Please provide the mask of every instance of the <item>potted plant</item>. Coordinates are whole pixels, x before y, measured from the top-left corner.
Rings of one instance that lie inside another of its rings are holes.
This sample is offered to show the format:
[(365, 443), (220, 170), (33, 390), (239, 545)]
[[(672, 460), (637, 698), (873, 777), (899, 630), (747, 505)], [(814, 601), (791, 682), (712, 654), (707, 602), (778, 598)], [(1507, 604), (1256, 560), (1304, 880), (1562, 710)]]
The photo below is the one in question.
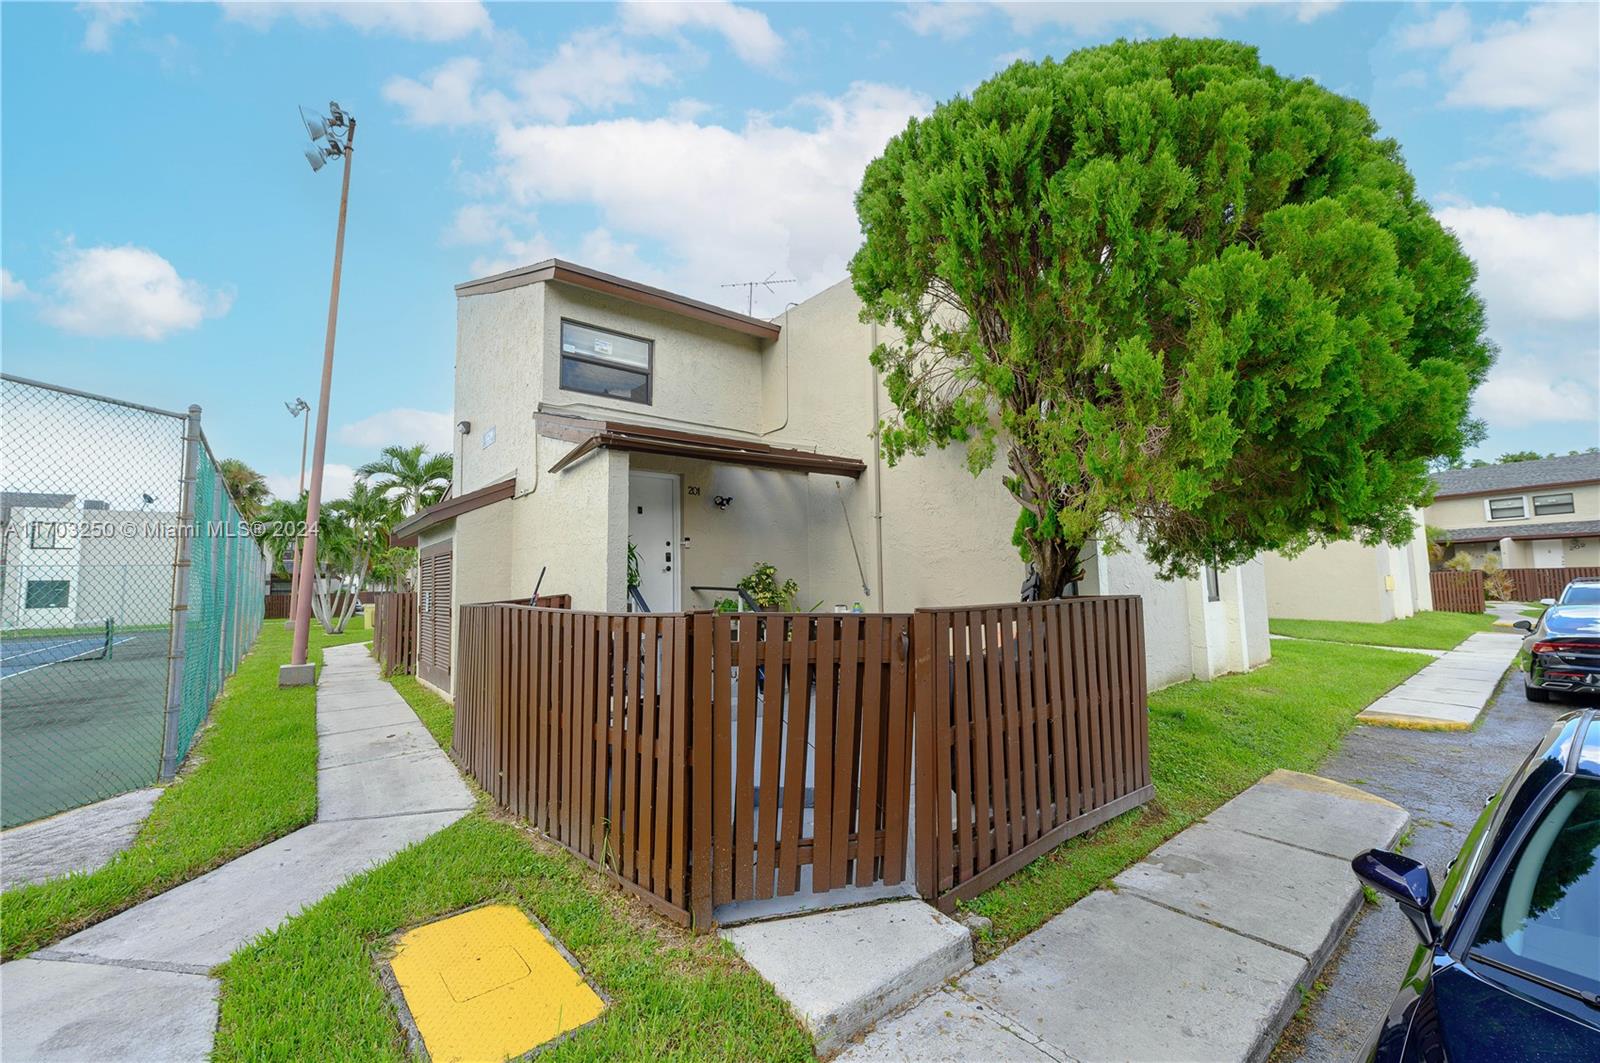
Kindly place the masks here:
[(753, 600), (761, 611), (794, 611), (794, 602), (799, 586), (792, 579), (779, 582), (775, 565), (762, 561), (755, 564), (750, 574), (739, 580), (737, 586)]

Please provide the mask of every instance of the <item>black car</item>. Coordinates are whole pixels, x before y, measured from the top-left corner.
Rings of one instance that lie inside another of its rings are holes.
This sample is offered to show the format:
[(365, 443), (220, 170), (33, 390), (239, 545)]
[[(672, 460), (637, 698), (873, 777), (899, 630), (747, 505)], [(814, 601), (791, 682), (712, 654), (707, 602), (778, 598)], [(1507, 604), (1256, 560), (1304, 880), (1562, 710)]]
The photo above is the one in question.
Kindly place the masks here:
[(1513, 626), (1527, 633), (1518, 655), (1518, 665), (1524, 673), (1524, 691), (1528, 700), (1549, 702), (1552, 691), (1573, 693), (1600, 692), (1600, 605), (1573, 604), (1550, 606), (1537, 621), (1519, 620)]
[(1369, 1059), (1382, 1062), (1429, 1061), (1600, 1060), (1600, 722), (1594, 709), (1564, 714), (1497, 794), (1490, 798), (1436, 895), (1427, 867), (1399, 853), (1369, 849), (1351, 864), (1363, 882), (1397, 901), (1422, 939), (1388, 1016), (1376, 1034)]

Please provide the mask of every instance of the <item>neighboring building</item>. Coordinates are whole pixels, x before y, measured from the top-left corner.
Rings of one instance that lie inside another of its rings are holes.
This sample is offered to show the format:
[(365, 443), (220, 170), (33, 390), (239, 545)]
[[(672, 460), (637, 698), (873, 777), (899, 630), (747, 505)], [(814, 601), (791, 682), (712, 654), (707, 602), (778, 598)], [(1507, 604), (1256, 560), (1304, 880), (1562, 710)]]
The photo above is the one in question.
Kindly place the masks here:
[(1513, 568), (1556, 568), (1600, 565), (1600, 454), (1586, 453), (1546, 459), (1444, 471), (1435, 476), (1436, 495), (1426, 512), (1427, 523), (1441, 533), (1450, 554), (1465, 553), (1479, 566), (1486, 553), (1497, 552), (1503, 566)]
[[(528, 598), (543, 571), (542, 593), (571, 593), (575, 608), (618, 611), (628, 607), (628, 545), (639, 552), (639, 594), (653, 611), (712, 608), (756, 562), (769, 562), (799, 586), (799, 609), (860, 606), (868, 612), (1015, 601), (1026, 573), (1010, 540), (1017, 509), (995, 470), (974, 479), (957, 451), (939, 452), (886, 467), (875, 443), (875, 428), (890, 403), (868, 359), (880, 332), (860, 320), (860, 303), (846, 282), (792, 307), (778, 321), (765, 321), (557, 260), (458, 285), (455, 480), (450, 498), (397, 527), (394, 541), (420, 546), (421, 676), (443, 690), (450, 683), (457, 603)], [(1263, 568), (1259, 562), (1184, 582), (1161, 583), (1137, 553), (1091, 557), (1081, 592), (1143, 594), (1151, 685), (1245, 669), (1269, 657)]]
[(86, 499), (78, 506), (73, 495), (0, 491), (0, 616), (6, 629), (77, 628), (111, 619), (120, 625), (158, 625), (170, 622), (176, 514), (144, 511), (110, 510), (105, 503)]
[(1403, 546), (1365, 546), (1353, 540), (1312, 547), (1292, 558), (1276, 553), (1264, 554), (1269, 616), (1279, 618), (1381, 622), (1408, 617), (1433, 608), (1426, 533), (1421, 512), (1414, 512), (1416, 529), (1412, 539)]

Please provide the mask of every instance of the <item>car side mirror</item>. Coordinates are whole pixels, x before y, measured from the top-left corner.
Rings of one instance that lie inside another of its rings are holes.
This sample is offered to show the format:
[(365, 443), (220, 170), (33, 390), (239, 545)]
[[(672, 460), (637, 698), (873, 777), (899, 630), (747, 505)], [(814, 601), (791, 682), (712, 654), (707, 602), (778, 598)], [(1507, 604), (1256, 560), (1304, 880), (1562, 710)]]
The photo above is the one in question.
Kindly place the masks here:
[(1431, 877), (1425, 865), (1404, 855), (1384, 850), (1372, 849), (1359, 854), (1352, 862), (1352, 869), (1365, 884), (1396, 901), (1425, 944), (1432, 947), (1440, 940), (1440, 927), (1432, 915), (1435, 893)]
[(1533, 632), (1534, 626), (1533, 621), (1526, 619), (1514, 621), (1512, 626), (1517, 629), (1529, 632)]
[(1553, 606), (1557, 604), (1556, 600), (1552, 598), (1544, 598), (1540, 600), (1540, 604), (1546, 607)]

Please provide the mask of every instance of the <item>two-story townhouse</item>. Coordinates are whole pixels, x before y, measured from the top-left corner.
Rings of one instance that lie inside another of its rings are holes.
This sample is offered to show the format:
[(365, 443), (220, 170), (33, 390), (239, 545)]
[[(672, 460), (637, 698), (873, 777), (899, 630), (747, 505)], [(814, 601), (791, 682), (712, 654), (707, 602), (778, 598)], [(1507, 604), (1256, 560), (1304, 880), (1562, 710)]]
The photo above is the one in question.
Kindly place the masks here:
[[(454, 654), (455, 608), (461, 603), (529, 598), (543, 574), (542, 593), (567, 593), (579, 609), (708, 609), (760, 560), (799, 585), (797, 607), (878, 611), (1015, 601), (1025, 572), (1010, 539), (1017, 508), (995, 470), (973, 478), (959, 452), (939, 452), (886, 466), (875, 440), (889, 400), (867, 356), (883, 336), (860, 319), (860, 302), (844, 281), (766, 321), (556, 259), (457, 286), (458, 332), (455, 373), (456, 471), (451, 497), (396, 528), (395, 542), (419, 547), (421, 558), (420, 676), (447, 693)], [(1246, 669), (1268, 658), (1264, 578), (1259, 562), (1168, 583), (1136, 551), (1099, 553), (1089, 562), (1080, 593), (1139, 593), (1144, 599), (1148, 670), (1152, 686)], [(629, 588), (629, 543), (637, 553), (637, 594)]]
[(1505, 568), (1564, 568), (1600, 565), (1600, 453), (1583, 453), (1537, 460), (1442, 471), (1435, 476), (1436, 494), (1424, 517), (1448, 545), (1450, 553), (1466, 553), (1480, 566), (1485, 553), (1496, 552)]

